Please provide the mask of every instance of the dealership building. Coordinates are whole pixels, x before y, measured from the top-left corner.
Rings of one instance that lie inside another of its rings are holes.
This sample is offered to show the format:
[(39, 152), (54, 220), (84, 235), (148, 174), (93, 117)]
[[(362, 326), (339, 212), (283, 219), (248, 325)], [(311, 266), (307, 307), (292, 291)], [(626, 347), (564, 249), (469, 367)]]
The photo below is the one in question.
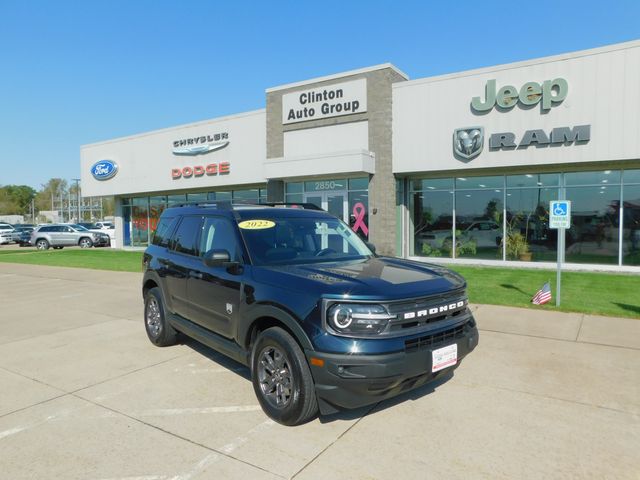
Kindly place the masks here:
[(544, 266), (556, 261), (559, 230), (550, 227), (550, 200), (571, 200), (571, 227), (565, 231), (564, 260), (578, 268), (640, 271), (640, 40), (589, 50), (433, 77), (412, 80), (390, 63), (266, 89), (266, 105), (263, 109), (81, 146), (81, 171), (83, 196), (116, 196), (116, 247), (134, 248), (146, 246), (163, 209), (183, 202), (228, 200), (235, 203), (310, 202), (349, 222), (353, 230), (376, 245), (378, 253), (430, 261)]

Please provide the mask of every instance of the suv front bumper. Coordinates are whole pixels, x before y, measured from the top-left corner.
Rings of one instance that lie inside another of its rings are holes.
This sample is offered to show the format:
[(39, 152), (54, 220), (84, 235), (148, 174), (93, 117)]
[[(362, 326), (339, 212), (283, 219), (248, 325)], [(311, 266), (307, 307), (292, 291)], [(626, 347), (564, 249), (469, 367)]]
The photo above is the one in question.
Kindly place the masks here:
[[(479, 335), (474, 320), (465, 325), (463, 333), (456, 338), (426, 347), (385, 354), (370, 355), (330, 354), (310, 350), (304, 351), (309, 361), (311, 357), (325, 361), (322, 367), (309, 363), (314, 380), (321, 414), (335, 413), (341, 409), (351, 409), (364, 406), (384, 400), (434, 381), (450, 373), (460, 364), (461, 360), (477, 346)], [(457, 343), (457, 361), (455, 365), (432, 373), (432, 352), (437, 349)]]

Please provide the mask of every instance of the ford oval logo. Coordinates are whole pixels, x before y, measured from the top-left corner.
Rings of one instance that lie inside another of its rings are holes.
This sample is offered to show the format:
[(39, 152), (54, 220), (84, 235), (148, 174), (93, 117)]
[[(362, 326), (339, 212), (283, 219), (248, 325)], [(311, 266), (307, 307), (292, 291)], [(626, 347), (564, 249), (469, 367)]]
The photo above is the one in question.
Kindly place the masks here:
[(114, 161), (108, 160), (102, 160), (95, 163), (91, 168), (91, 172), (94, 178), (101, 181), (110, 179), (115, 176), (118, 170), (118, 165)]

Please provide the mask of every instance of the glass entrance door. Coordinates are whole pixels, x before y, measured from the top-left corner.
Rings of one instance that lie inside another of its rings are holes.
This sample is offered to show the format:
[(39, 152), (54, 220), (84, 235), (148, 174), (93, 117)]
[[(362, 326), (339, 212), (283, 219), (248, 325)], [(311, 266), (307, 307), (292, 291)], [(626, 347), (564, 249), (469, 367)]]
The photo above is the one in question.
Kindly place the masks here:
[(326, 191), (328, 192), (316, 192), (305, 194), (305, 203), (311, 203), (316, 205), (333, 215), (348, 223), (348, 209), (347, 192)]

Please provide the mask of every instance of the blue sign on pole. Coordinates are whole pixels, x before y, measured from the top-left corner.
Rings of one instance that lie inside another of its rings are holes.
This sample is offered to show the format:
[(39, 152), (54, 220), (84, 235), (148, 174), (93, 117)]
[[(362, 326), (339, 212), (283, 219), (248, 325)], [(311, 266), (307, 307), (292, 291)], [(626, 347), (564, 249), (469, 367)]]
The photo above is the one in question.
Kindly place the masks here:
[(551, 229), (566, 228), (570, 228), (571, 220), (571, 202), (566, 200), (550, 201), (549, 218), (549, 225)]

